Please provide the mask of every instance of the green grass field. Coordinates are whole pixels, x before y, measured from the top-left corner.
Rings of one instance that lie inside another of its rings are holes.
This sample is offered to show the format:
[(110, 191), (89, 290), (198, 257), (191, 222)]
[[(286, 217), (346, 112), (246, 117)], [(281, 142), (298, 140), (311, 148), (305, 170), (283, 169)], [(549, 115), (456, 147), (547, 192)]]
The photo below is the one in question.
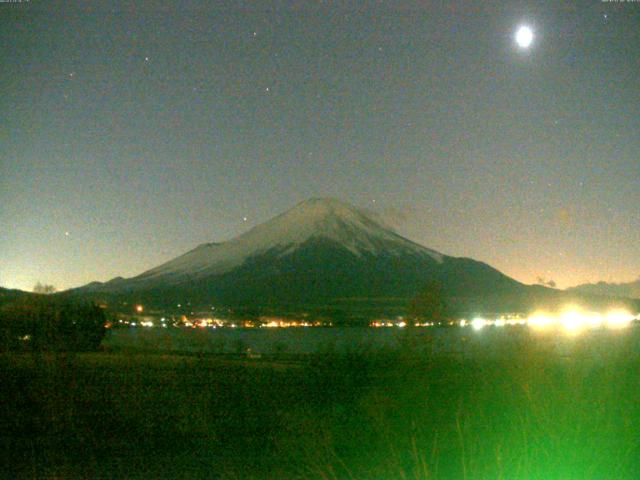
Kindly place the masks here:
[(637, 480), (640, 462), (640, 352), (622, 337), (613, 339), (609, 356), (594, 358), (578, 341), (568, 358), (554, 355), (540, 343), (524, 341), (493, 359), (473, 360), (454, 357), (429, 358), (412, 356), (409, 346), (401, 351), (309, 357), (292, 361), (286, 359), (248, 360), (226, 356), (190, 356), (128, 353), (48, 354), (0, 354), (0, 425), (2, 474), (7, 478), (147, 478), (318, 479), (562, 479)]

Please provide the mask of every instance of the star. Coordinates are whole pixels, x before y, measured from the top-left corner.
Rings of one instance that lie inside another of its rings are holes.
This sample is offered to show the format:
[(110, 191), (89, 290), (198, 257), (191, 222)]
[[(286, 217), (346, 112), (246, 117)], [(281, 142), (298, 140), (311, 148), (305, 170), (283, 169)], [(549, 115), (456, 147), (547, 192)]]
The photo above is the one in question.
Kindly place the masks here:
[(243, 218), (243, 222), (247, 222), (248, 218), (246, 216), (244, 217)]
[(147, 56), (145, 56), (144, 60), (146, 61), (144, 62), (149, 62), (150, 58)]
[(64, 235), (68, 237), (70, 236), (70, 232), (69, 231), (65, 231), (64, 234)]

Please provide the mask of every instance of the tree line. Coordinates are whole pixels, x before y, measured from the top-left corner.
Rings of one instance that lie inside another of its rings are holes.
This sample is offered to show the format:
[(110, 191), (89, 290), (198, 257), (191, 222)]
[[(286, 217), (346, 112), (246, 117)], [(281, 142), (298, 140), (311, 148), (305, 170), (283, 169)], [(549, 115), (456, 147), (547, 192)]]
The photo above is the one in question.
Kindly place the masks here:
[(0, 306), (0, 349), (5, 350), (36, 351), (88, 351), (97, 349), (105, 334), (106, 316), (104, 310), (94, 304), (73, 302), (53, 298), (49, 296), (29, 295)]

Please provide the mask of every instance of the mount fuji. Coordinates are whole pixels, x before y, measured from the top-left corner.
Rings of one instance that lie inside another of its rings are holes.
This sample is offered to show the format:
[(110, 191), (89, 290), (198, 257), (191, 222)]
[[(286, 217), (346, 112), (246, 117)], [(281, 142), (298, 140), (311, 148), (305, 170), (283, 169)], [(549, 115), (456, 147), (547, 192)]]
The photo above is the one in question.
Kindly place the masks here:
[(484, 263), (466, 258), (451, 257), (417, 244), (399, 235), (364, 211), (335, 199), (310, 199), (233, 239), (222, 243), (205, 243), (178, 257), (129, 279), (117, 278), (104, 283), (95, 282), (69, 292), (76, 294), (90, 294), (94, 297), (126, 299), (164, 305), (188, 302), (192, 305), (220, 305), (275, 309), (298, 308), (311, 305), (325, 307), (360, 303), (382, 305), (405, 305), (429, 285), (437, 282), (446, 296), (456, 299), (500, 298), (526, 295), (532, 289), (550, 291), (541, 287), (525, 286)]

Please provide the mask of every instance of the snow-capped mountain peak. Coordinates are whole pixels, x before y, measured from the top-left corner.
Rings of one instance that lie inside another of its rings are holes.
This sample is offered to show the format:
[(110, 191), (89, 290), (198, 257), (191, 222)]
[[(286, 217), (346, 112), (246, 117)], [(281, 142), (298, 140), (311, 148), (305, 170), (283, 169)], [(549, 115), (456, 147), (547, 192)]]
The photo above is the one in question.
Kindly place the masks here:
[(242, 264), (249, 258), (268, 252), (277, 251), (280, 257), (292, 252), (307, 241), (317, 239), (328, 240), (346, 249), (356, 256), (369, 255), (397, 255), (410, 254), (430, 257), (437, 262), (442, 262), (442, 255), (410, 241), (383, 226), (361, 210), (335, 199), (317, 198), (304, 201), (289, 210), (233, 239), (226, 242), (202, 244), (191, 251), (179, 257), (142, 274), (136, 279), (145, 280), (165, 275), (178, 276), (202, 276), (222, 274)]

